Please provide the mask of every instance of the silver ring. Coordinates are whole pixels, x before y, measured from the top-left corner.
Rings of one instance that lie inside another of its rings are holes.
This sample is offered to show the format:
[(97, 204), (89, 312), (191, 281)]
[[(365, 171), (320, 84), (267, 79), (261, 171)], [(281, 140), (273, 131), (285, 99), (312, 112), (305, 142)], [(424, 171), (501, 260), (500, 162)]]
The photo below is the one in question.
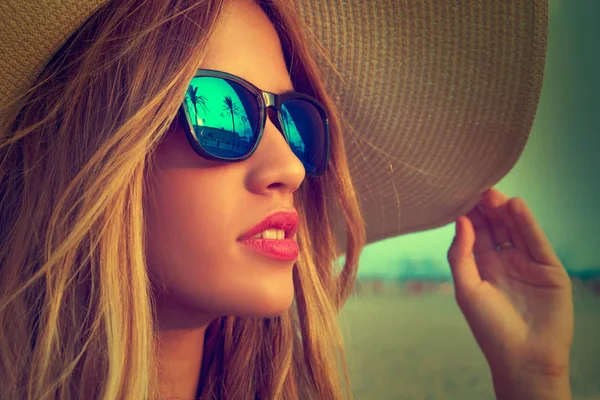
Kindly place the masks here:
[(512, 242), (510, 241), (506, 242), (502, 243), (504, 244), (498, 245), (496, 246), (496, 250), (499, 251), (503, 249), (504, 248), (512, 247), (514, 246)]

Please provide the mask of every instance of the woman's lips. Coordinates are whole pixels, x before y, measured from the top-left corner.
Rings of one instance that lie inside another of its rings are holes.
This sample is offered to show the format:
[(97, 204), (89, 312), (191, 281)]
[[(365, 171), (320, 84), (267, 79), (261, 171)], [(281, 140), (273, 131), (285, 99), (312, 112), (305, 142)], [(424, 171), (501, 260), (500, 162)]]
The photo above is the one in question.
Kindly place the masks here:
[(297, 259), (299, 251), (297, 242), (293, 239), (275, 239), (253, 238), (249, 238), (238, 241), (249, 249), (275, 259), (285, 261), (293, 261)]
[(276, 212), (268, 216), (245, 233), (238, 238), (239, 241), (251, 238), (257, 234), (269, 229), (285, 230), (285, 239), (293, 238), (296, 233), (298, 225), (298, 215), (295, 209), (286, 209), (286, 211), (282, 211)]

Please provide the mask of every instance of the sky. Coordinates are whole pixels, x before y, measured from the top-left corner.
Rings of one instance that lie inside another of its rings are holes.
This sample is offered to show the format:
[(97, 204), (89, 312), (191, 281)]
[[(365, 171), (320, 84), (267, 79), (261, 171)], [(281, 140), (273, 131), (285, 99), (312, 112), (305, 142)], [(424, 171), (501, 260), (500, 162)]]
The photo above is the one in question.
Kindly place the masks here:
[[(495, 187), (510, 197), (522, 197), (528, 205), (566, 267), (573, 270), (600, 269), (600, 257), (597, 251), (600, 244), (600, 122), (600, 52), (594, 42), (600, 35), (600, 24), (596, 23), (600, 11), (600, 0), (550, 0), (550, 12), (546, 68), (539, 105), (528, 142), (517, 164)], [(450, 271), (446, 256), (454, 234), (454, 223), (437, 229), (390, 238), (366, 246), (359, 262), (359, 277), (370, 275), (395, 276), (408, 259), (430, 259), (436, 273), (449, 275)]]

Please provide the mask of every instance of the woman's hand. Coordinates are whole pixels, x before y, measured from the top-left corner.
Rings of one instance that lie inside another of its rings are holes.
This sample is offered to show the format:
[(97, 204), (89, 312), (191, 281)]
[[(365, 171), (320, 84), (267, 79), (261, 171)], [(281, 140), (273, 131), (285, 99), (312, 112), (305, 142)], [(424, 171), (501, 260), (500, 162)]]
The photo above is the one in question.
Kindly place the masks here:
[[(457, 232), (448, 253), (448, 258), (454, 279), (456, 300), (490, 366), (496, 387), (497, 379), (523, 381), (528, 377), (544, 386), (544, 382), (564, 381), (568, 382), (570, 349), (573, 337), (574, 323), (572, 292), (572, 285), (569, 277), (546, 236), (523, 199), (517, 197), (510, 199), (498, 190), (490, 189), (482, 194), (480, 202), (485, 214), (476, 206), (467, 215), (457, 218), (456, 224)], [(497, 250), (496, 246), (506, 243), (514, 244)]]

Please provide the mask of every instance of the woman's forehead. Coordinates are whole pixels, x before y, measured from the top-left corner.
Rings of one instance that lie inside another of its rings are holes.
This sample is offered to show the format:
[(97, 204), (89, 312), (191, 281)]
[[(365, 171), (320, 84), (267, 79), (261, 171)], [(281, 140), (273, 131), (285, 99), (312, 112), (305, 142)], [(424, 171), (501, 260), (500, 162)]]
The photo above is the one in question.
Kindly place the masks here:
[(226, 72), (241, 77), (263, 90), (275, 93), (280, 93), (295, 89), (288, 72), (278, 34), (268, 17), (260, 7), (252, 2), (242, 1), (232, 3), (226, 10), (223, 16), (223, 20), (213, 33), (199, 68), (212, 69)]

